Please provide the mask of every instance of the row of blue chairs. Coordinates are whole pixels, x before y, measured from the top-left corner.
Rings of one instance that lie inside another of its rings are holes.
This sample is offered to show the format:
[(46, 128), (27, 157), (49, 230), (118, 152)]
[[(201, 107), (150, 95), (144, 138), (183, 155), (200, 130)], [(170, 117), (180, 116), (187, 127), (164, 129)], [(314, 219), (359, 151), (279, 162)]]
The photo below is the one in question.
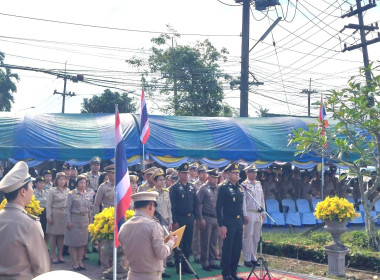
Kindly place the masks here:
[[(280, 211), (280, 204), (278, 200), (272, 199), (266, 199), (266, 209), (270, 216), (274, 219), (275, 223), (268, 218), (265, 219), (264, 223), (269, 227), (274, 225), (281, 226), (285, 226), (290, 225), (294, 226), (315, 225), (323, 221), (316, 219), (313, 213), (315, 210), (316, 206), (322, 199), (312, 199), (310, 204), (308, 200), (304, 199), (299, 199), (295, 200), (289, 199), (285, 199), (281, 200), (281, 203), (283, 211)], [(362, 217), (365, 217), (363, 206), (360, 204), (358, 213), (361, 215), (352, 221), (348, 223), (348, 226), (355, 224), (363, 225), (364, 227), (365, 219)], [(380, 212), (380, 201), (378, 201), (375, 206), (375, 211), (371, 211), (371, 216), (375, 219)], [(347, 199), (352, 203), (354, 203), (353, 199)], [(378, 224), (380, 221), (378, 218), (377, 221)]]

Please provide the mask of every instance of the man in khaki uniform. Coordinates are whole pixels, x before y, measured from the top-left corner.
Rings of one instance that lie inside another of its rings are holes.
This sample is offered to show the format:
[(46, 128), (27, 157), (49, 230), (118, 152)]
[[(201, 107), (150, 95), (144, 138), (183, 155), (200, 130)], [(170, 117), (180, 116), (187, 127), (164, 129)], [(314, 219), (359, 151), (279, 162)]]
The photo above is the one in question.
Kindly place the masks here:
[(28, 166), (25, 162), (19, 161), (12, 169), (0, 182), (0, 192), (5, 193), (5, 197), (8, 202), (5, 206), (4, 210), (0, 212), (0, 235), (2, 239), (0, 243), (0, 251), (3, 255), (0, 258), (0, 279), (5, 280), (29, 280), (39, 275), (49, 271), (50, 265), (48, 250), (44, 240), (44, 234), (38, 217), (28, 214), (24, 207), (29, 204), (34, 193), (32, 185), (33, 178), (29, 174)]
[(101, 160), (97, 155), (90, 160), (90, 169), (91, 169), (87, 174), (87, 175), (89, 182), (88, 188), (90, 188), (94, 190), (95, 191), (97, 191), (99, 186), (99, 176), (101, 175), (100, 168)]
[[(256, 202), (244, 191), (243, 209), (245, 224), (246, 222), (243, 238), (243, 243), (244, 265), (248, 267), (252, 267), (253, 265), (258, 266), (256, 255), (257, 253), (257, 248), (260, 237), (261, 227), (262, 229), (262, 224), (265, 218), (265, 212), (259, 212), (260, 209)], [(245, 185), (250, 191), (255, 199), (260, 203), (262, 207), (265, 207), (265, 203), (263, 190), (260, 181), (256, 180), (257, 172), (258, 171), (255, 164), (252, 164), (244, 169), (247, 175), (247, 179), (241, 183)]]
[(98, 214), (100, 211), (100, 205), (102, 205), (102, 209), (115, 206), (114, 205), (114, 181), (115, 165), (113, 164), (108, 166), (103, 169), (107, 172), (108, 180), (99, 186), (98, 190), (96, 194), (94, 202), (94, 206), (95, 214)]
[(217, 259), (217, 255), (218, 225), (216, 215), (216, 202), (218, 194), (218, 189), (217, 185), (218, 179), (218, 169), (208, 170), (208, 181), (202, 185), (197, 193), (198, 201), (199, 199), (201, 218), (201, 236), (200, 234), (201, 242), (201, 255), (200, 260), (203, 270), (208, 271), (212, 269), (220, 269), (221, 267), (216, 263)]
[[(159, 193), (159, 195), (156, 200), (157, 204), (157, 208), (156, 209), (167, 223), (168, 225), (167, 229), (170, 231), (172, 230), (172, 220), (171, 205), (169, 193), (168, 189), (164, 188), (165, 184), (165, 179), (163, 169), (157, 168), (151, 177), (151, 180), (154, 181), (154, 187), (147, 191), (155, 191)], [(161, 273), (163, 278), (169, 278), (171, 275), (165, 272)], [(170, 256), (168, 258), (169, 263), (172, 263)], [(166, 267), (166, 260), (164, 260), (164, 267)]]
[[(201, 250), (200, 237), (200, 230), (201, 232), (200, 224), (197, 224), (194, 228), (193, 239), (192, 246), (192, 250), (195, 263), (200, 263)], [(193, 181), (193, 186), (197, 193), (199, 190), (201, 185), (205, 184), (207, 181), (207, 169), (208, 169), (206, 165), (202, 164), (197, 169), (198, 178), (194, 183)]]
[(154, 214), (157, 204), (156, 200), (159, 195), (156, 191), (150, 192), (142, 192), (134, 194), (130, 197), (133, 199), (135, 210), (134, 216), (122, 225), (119, 234), (119, 240), (123, 249), (125, 257), (129, 264), (128, 280), (160, 280), (163, 270), (164, 272), (163, 262), (170, 254), (174, 245), (177, 241), (177, 237), (170, 233), (168, 242), (164, 244), (164, 232), (162, 226), (154, 220), (152, 218)]
[(189, 174), (188, 181), (189, 183), (193, 183), (197, 180), (198, 176), (198, 174), (197, 170), (199, 166), (200, 165), (196, 162), (189, 165)]
[(156, 167), (152, 167), (144, 171), (144, 177), (146, 181), (138, 187), (137, 193), (138, 192), (143, 192), (147, 191), (152, 188), (154, 187), (154, 182), (151, 178), (152, 175), (157, 168)]

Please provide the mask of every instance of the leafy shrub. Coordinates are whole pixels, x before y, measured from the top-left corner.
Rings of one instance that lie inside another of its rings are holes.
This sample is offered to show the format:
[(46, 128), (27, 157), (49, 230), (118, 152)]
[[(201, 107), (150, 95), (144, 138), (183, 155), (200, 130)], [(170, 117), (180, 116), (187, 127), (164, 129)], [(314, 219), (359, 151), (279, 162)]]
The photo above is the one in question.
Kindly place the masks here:
[(342, 235), (341, 239), (344, 244), (348, 246), (353, 246), (361, 248), (368, 248), (369, 244), (369, 239), (367, 234), (363, 231), (351, 231), (353, 232), (346, 233)]

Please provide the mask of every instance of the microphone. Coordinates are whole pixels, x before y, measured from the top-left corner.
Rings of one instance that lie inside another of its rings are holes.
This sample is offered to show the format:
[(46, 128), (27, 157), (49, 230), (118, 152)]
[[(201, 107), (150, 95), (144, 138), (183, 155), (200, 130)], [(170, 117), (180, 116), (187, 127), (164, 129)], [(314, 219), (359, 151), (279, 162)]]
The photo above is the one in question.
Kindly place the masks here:
[(154, 215), (157, 219), (161, 225), (165, 226), (169, 226), (168, 222), (167, 222), (157, 210), (155, 210)]

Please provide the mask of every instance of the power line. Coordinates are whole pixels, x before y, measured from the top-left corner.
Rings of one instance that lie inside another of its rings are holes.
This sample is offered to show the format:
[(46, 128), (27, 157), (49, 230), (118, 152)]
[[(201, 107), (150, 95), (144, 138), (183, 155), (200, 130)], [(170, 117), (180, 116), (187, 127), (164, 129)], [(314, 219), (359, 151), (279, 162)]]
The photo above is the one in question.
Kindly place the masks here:
[(69, 22), (64, 21), (60, 21), (48, 19), (37, 18), (33, 17), (23, 16), (5, 13), (0, 13), (0, 15), (11, 17), (26, 19), (31, 20), (61, 24), (77, 26), (84, 27), (95, 28), (111, 30), (121, 31), (136, 32), (140, 33), (159, 34), (178, 34), (182, 36), (195, 36), (218, 37), (240, 37), (240, 35), (230, 34), (210, 34), (188, 33), (166, 32), (154, 31), (142, 30), (132, 29), (113, 27), (86, 24)]

